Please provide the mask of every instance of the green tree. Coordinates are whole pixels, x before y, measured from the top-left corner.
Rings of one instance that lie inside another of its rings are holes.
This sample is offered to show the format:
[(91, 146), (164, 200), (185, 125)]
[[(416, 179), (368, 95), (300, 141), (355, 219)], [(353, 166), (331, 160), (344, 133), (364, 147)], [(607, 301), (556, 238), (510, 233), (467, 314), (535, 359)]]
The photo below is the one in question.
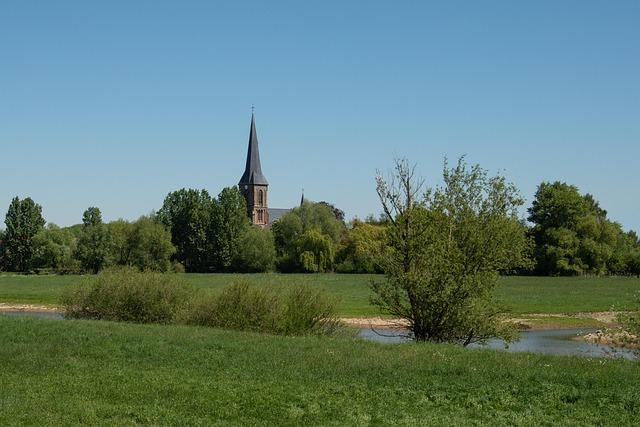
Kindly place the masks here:
[(135, 267), (142, 271), (156, 271), (165, 272), (171, 270), (171, 257), (175, 254), (176, 250), (171, 241), (171, 233), (153, 216), (143, 216), (133, 223), (121, 219), (107, 224), (110, 238), (109, 258), (112, 264)]
[[(272, 228), (275, 240), (278, 266), (281, 271), (305, 271), (301, 249), (304, 245), (300, 241), (307, 232), (314, 230), (325, 236), (331, 241), (333, 249), (330, 253), (332, 257), (325, 265), (334, 265), (335, 249), (339, 244), (346, 230), (344, 223), (338, 220), (331, 209), (327, 204), (305, 201), (302, 205), (290, 211), (273, 224)], [(304, 258), (309, 259), (308, 255)]]
[(239, 240), (237, 253), (233, 265), (234, 272), (267, 272), (273, 270), (276, 256), (275, 251), (275, 245), (273, 235), (270, 230), (265, 230), (255, 227), (249, 227)]
[(325, 201), (321, 201), (317, 204), (323, 205), (329, 208), (334, 215), (335, 218), (339, 221), (344, 223), (345, 221), (345, 215), (344, 211), (338, 208), (334, 205), (331, 203)]
[(96, 273), (106, 266), (108, 257), (110, 244), (108, 231), (105, 225), (102, 221), (101, 212), (97, 207), (90, 207), (83, 213), (83, 224), (81, 236), (79, 238), (75, 256), (80, 262), (83, 269)]
[(311, 229), (304, 232), (298, 240), (298, 245), (297, 252), (299, 255), (299, 261), (302, 267), (305, 272), (320, 272), (327, 271), (332, 269), (335, 255), (334, 245), (330, 237), (315, 229)]
[(80, 263), (73, 257), (77, 244), (77, 239), (73, 232), (68, 228), (61, 228), (54, 224), (50, 223), (34, 237), (33, 241), (35, 246), (34, 263), (34, 268), (50, 270), (59, 274), (65, 274), (76, 273), (80, 271)]
[(158, 211), (158, 219), (170, 230), (172, 242), (176, 249), (175, 259), (185, 266), (187, 272), (203, 272), (210, 271), (212, 264), (212, 257), (213, 249), (211, 241), (211, 228), (214, 202), (206, 190), (181, 189), (168, 194), (164, 201), (162, 208)]
[(337, 256), (339, 265), (337, 271), (348, 273), (381, 273), (380, 258), (385, 250), (385, 226), (377, 225), (354, 220), (345, 238), (342, 246)]
[(240, 241), (251, 225), (246, 210), (246, 203), (244, 198), (237, 187), (227, 187), (222, 190), (213, 204), (211, 219), (208, 236), (213, 252), (213, 266), (216, 271), (227, 271), (231, 268), (233, 261), (237, 258)]
[(0, 271), (3, 271), (5, 268), (5, 259), (4, 261), (5, 248), (4, 244), (5, 238), (5, 234), (4, 230), (0, 229)]
[(634, 249), (634, 251), (630, 254), (629, 259), (627, 264), (628, 268), (628, 273), (637, 276), (635, 277), (640, 277), (640, 249)]
[(131, 266), (131, 253), (132, 249), (131, 244), (131, 236), (133, 232), (133, 224), (130, 222), (122, 219), (109, 222), (106, 226), (110, 237), (109, 254), (109, 263), (115, 265), (119, 265), (123, 266), (127, 265)]
[(177, 251), (171, 241), (171, 235), (164, 226), (151, 217), (143, 216), (134, 223), (127, 241), (129, 257), (128, 265), (134, 266), (143, 271), (156, 271), (165, 272), (171, 270), (171, 257)]
[(512, 269), (526, 264), (525, 255), (528, 243), (517, 217), (517, 210), (523, 203), (515, 187), (500, 176), (491, 177), (477, 165), (468, 167), (461, 158), (456, 167), (449, 169), (445, 161), (443, 174), (444, 186), (429, 189), (422, 195), (423, 182), (415, 177), (415, 168), (410, 167), (406, 160), (397, 160), (391, 181), (377, 175), (377, 191), (389, 223), (387, 230), (387, 250), (381, 261), (388, 280), (371, 284), (375, 295), (373, 302), (385, 312), (404, 319), (408, 322), (417, 341), (451, 342), (466, 345), (493, 337), (512, 338), (515, 332), (512, 326), (503, 321), (500, 309), (493, 296), (499, 271)]
[(529, 221), (534, 224), (531, 230), (536, 246), (535, 253), (537, 274), (565, 275), (623, 273), (628, 270), (627, 264), (634, 245), (618, 224), (607, 219), (607, 213), (590, 194), (581, 195), (577, 187), (559, 182), (550, 183), (544, 182), (539, 185), (533, 204), (529, 210)]
[(6, 228), (3, 241), (4, 259), (5, 268), (10, 271), (28, 272), (32, 267), (34, 259), (35, 248), (33, 240), (37, 233), (44, 227), (45, 221), (42, 216), (42, 208), (30, 198), (20, 199), (16, 196), (12, 201), (7, 212), (5, 222)]

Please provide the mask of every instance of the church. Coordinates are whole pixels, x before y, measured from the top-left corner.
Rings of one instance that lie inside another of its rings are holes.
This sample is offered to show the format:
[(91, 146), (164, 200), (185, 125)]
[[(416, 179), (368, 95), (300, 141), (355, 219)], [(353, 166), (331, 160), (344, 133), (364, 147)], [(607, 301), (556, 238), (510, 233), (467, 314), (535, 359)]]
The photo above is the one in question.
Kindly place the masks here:
[(247, 209), (247, 213), (253, 225), (262, 228), (269, 228), (279, 218), (291, 209), (269, 208), (268, 199), (268, 183), (262, 172), (254, 114), (252, 113), (247, 154), (245, 170), (239, 182), (239, 189), (246, 201)]

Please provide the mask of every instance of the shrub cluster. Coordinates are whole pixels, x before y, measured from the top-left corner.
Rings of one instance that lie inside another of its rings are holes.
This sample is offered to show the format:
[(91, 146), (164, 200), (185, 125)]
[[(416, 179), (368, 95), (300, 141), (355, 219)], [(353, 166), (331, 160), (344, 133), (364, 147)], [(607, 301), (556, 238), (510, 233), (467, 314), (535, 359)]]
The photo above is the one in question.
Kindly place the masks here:
[(80, 284), (67, 290), (62, 297), (62, 304), (67, 318), (121, 321), (141, 323), (184, 324), (285, 335), (329, 335), (337, 332), (339, 324), (335, 314), (335, 301), (323, 291), (307, 285), (256, 284), (245, 280), (237, 282), (217, 294), (205, 293), (184, 282), (178, 275), (143, 272), (133, 268), (113, 268), (104, 270)]
[(212, 295), (195, 302), (182, 321), (188, 324), (238, 330), (244, 330), (284, 335), (331, 335), (337, 331), (339, 323), (335, 315), (335, 301), (324, 292), (307, 285), (294, 285), (256, 284), (245, 280), (236, 282), (218, 295)]
[(67, 290), (62, 297), (62, 303), (66, 317), (75, 318), (132, 322), (143, 323), (159, 323), (166, 324), (175, 322), (177, 313), (184, 309), (193, 296), (194, 289), (176, 275), (151, 272), (143, 272), (131, 267), (105, 269), (95, 276), (87, 278), (84, 282)]

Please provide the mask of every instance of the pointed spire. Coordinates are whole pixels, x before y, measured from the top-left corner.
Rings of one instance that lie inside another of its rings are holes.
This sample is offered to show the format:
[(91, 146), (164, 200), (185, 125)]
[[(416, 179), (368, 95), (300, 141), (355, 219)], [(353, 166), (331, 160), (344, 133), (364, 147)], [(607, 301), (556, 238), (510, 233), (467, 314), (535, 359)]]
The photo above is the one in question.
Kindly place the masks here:
[(268, 185), (268, 183), (262, 172), (258, 146), (258, 142), (255, 124), (255, 120), (253, 112), (252, 113), (249, 140), (246, 163), (244, 174), (240, 180), (239, 184), (249, 184)]
[(302, 192), (300, 204), (301, 207), (303, 205), (305, 201), (304, 194), (304, 189), (303, 187)]

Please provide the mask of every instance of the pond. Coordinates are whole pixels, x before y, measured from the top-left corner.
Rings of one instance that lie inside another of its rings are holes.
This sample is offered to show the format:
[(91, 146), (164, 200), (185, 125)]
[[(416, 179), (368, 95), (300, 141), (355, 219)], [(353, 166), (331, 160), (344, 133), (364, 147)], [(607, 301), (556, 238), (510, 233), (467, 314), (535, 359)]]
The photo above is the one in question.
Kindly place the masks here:
[[(539, 330), (520, 332), (520, 341), (510, 344), (506, 349), (503, 340), (490, 340), (486, 345), (472, 344), (469, 348), (487, 348), (511, 352), (528, 352), (555, 355), (593, 357), (621, 357), (627, 359), (638, 359), (632, 351), (625, 349), (589, 343), (574, 339), (575, 337), (596, 331), (596, 329), (588, 328), (576, 328), (574, 329)], [(358, 336), (362, 339), (388, 344), (397, 344), (410, 342), (411, 338), (407, 336), (407, 331), (396, 329), (375, 329), (365, 328), (359, 330)], [(28, 316), (51, 319), (63, 319), (63, 315), (57, 312), (45, 311), (20, 311), (16, 310), (0, 312), (0, 315), (6, 315), (20, 317)]]
[[(633, 359), (637, 358), (631, 350), (602, 345), (594, 344), (574, 339), (578, 336), (597, 331), (593, 328), (577, 328), (572, 329), (538, 330), (520, 332), (520, 340), (505, 347), (504, 341), (497, 339), (489, 340), (486, 345), (472, 344), (468, 348), (487, 348), (511, 352), (528, 352), (544, 354), (569, 356), (570, 355), (588, 357), (621, 357), (627, 359)], [(407, 335), (407, 331), (396, 329), (373, 329), (360, 329), (359, 338), (389, 344), (397, 344), (412, 341)]]

